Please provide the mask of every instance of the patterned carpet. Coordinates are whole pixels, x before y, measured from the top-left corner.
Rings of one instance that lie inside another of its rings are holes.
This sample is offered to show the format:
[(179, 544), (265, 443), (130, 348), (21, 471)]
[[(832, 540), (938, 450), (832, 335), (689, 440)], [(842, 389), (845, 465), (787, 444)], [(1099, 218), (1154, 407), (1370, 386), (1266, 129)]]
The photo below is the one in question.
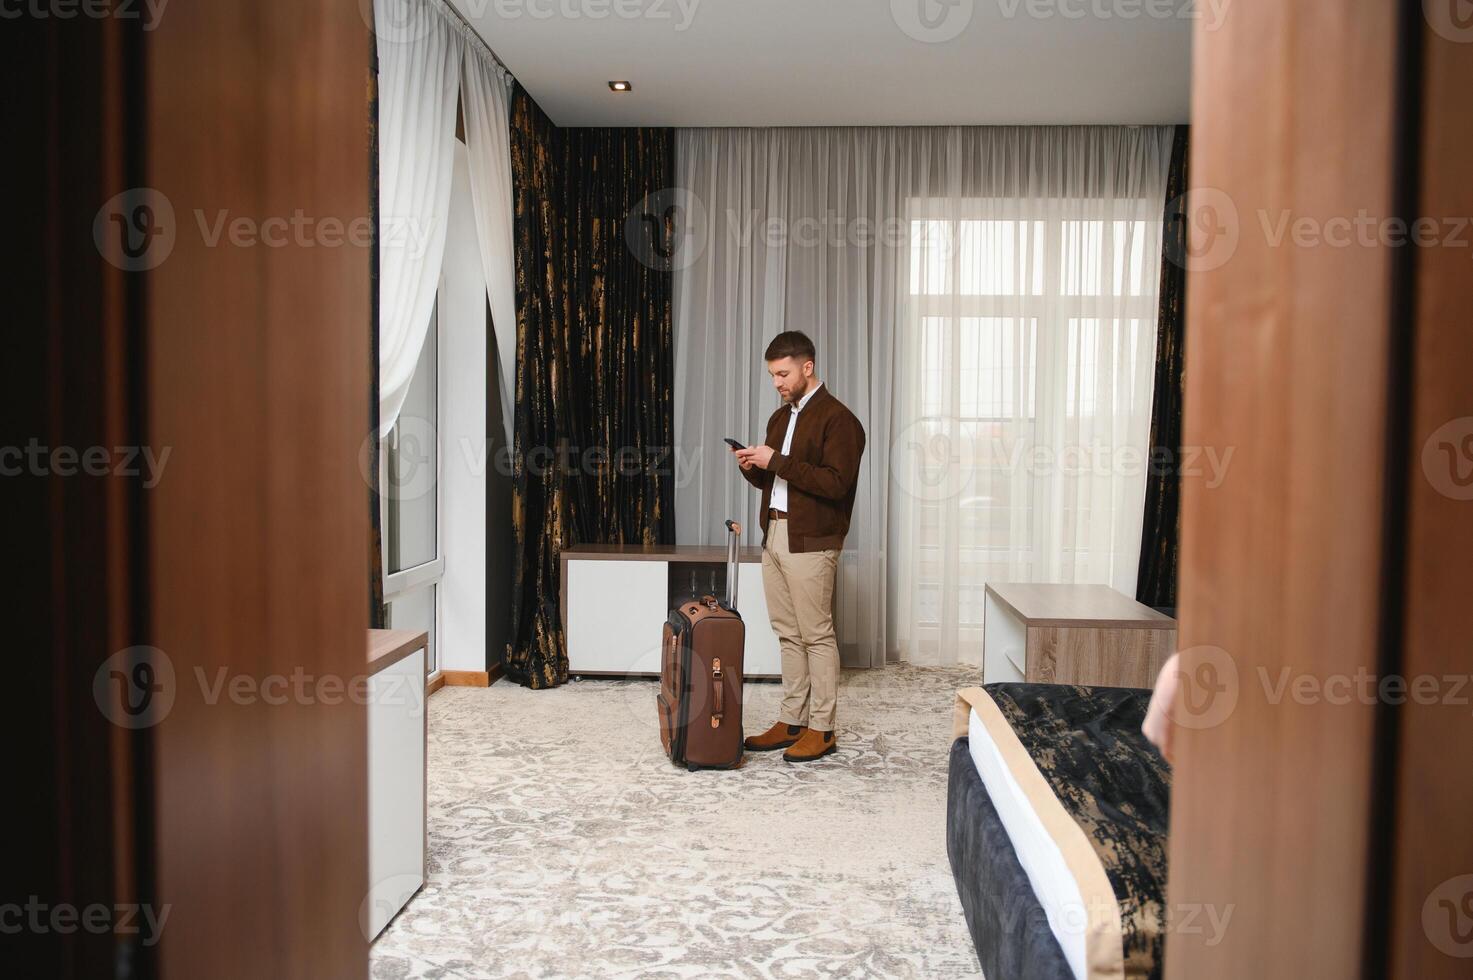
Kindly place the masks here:
[[(619, 977), (980, 977), (947, 862), (944, 825), (947, 757), (954, 690), (977, 682), (975, 669), (901, 667), (844, 673), (839, 693), (839, 752), (813, 764), (789, 765), (776, 753), (751, 754), (741, 771), (688, 773), (669, 764), (659, 749), (652, 681), (585, 680), (537, 693), (503, 682), (486, 689), (444, 688), (430, 699), (428, 882), (372, 948), (373, 978)], [(762, 682), (747, 685), (745, 728), (751, 734), (775, 721), (780, 687)]]

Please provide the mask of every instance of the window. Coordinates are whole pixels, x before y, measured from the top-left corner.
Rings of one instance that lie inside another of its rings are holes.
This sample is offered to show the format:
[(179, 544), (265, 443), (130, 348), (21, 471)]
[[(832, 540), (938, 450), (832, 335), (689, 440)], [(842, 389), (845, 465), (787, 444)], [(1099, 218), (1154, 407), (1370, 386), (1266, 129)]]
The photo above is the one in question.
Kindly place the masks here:
[(1122, 504), (1112, 483), (1114, 460), (1097, 460), (1100, 448), (1114, 449), (1143, 409), (1148, 422), (1159, 253), (1158, 201), (982, 200), (911, 201), (908, 332), (915, 397), (910, 400), (912, 457), (910, 477), (935, 492), (910, 495), (908, 541), (916, 626), (980, 631), (985, 581), (1108, 581), (1093, 570), (1115, 561), (1117, 547), (1138, 550), (1139, 541), (1122, 542), (1101, 531), (1101, 518)]
[(444, 570), (440, 541), (439, 463), (439, 315), (435, 308), (399, 418), (382, 442), (380, 475), (387, 624), (390, 628), (423, 631), (429, 636), (426, 665), (429, 674), (438, 669), (440, 586)]

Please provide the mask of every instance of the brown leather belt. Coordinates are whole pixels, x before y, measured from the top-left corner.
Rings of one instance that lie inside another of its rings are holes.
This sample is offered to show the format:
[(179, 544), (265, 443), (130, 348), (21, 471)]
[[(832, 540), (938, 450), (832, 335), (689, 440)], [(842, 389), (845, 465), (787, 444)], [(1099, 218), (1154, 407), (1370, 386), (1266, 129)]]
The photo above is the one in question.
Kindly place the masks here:
[(768, 514), (770, 520), (786, 520), (788, 515), (786, 511), (770, 508)]

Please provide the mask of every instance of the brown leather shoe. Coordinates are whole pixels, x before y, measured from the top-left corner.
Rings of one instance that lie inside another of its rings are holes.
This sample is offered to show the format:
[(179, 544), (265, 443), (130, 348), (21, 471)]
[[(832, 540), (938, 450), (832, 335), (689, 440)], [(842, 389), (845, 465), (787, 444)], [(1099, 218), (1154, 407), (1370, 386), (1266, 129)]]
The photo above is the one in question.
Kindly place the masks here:
[(835, 733), (818, 731), (810, 728), (804, 730), (800, 738), (784, 753), (783, 758), (790, 762), (806, 762), (813, 761), (835, 751), (836, 747)]
[(798, 742), (807, 729), (802, 726), (790, 725), (779, 721), (763, 734), (746, 738), (744, 744), (747, 750), (759, 752), (786, 748)]

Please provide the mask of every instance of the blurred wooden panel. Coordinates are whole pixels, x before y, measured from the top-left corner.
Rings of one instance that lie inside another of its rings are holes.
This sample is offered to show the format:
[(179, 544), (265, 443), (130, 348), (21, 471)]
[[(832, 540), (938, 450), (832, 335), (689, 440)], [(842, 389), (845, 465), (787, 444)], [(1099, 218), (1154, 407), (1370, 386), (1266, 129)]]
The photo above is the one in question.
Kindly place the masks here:
[[(1175, 979), (1360, 976), (1366, 914), (1375, 704), (1341, 699), (1337, 680), (1375, 671), (1378, 659), (1392, 250), (1354, 233), (1355, 218), (1393, 215), (1396, 6), (1377, 0), (1327, 0), (1315, 3), (1233, 4), (1216, 31), (1198, 23), (1194, 62), (1193, 144), (1184, 443), (1234, 454), (1220, 487), (1184, 480), (1179, 632), (1185, 674), (1174, 782), (1168, 899), (1177, 928), (1167, 939), (1167, 975)], [(1319, 686), (1319, 695), (1298, 696), (1280, 686), (1283, 679)], [(1228, 924), (1220, 937), (1206, 927), (1206, 906)]]
[[(358, 919), (367, 892), (366, 712), (342, 692), (365, 668), (368, 497), (357, 457), (368, 431), (369, 251), (343, 231), (369, 214), (367, 82), (370, 35), (358, 2), (260, 0), (250, 3), (172, 3), (146, 41), (147, 183), (173, 208), (173, 249), (148, 273), (149, 425), (153, 443), (170, 449), (167, 469), (149, 500), (154, 641), (172, 664), (177, 697), (156, 730), (157, 899), (171, 908), (159, 948), (160, 973), (165, 979), (366, 977), (368, 944)], [(285, 699), (273, 678), (288, 678)]]
[(1412, 357), (1403, 673), (1409, 678), (1434, 678), (1435, 704), (1414, 698), (1398, 709), (1400, 735), (1393, 841), (1386, 849), (1394, 858), (1390, 907), (1390, 975), (1408, 980), (1466, 977), (1473, 973), (1473, 788), (1473, 691), (1464, 683), (1473, 667), (1473, 647), (1469, 640), (1469, 559), (1473, 552), (1473, 282), (1473, 181), (1473, 136), (1466, 96), (1473, 91), (1473, 25), (1460, 26), (1450, 18), (1455, 4), (1432, 5), (1424, 27), (1420, 214), (1436, 222), (1436, 245), (1416, 250), (1414, 275), (1415, 321)]
[[(138, 124), (127, 82), (136, 66), (124, 24), (114, 18), (28, 16), (45, 8), (12, 8), (0, 33), (0, 59), (10, 151), (5, 155), (12, 247), (6, 255), (6, 324), (0, 332), (0, 363), (6, 370), (0, 405), (7, 432), (0, 455), (0, 511), (5, 515), (6, 554), (16, 571), (8, 588), (10, 650), (7, 683), (18, 694), (3, 713), (3, 738), (16, 748), (5, 769), (17, 806), (11, 806), (14, 846), (6, 850), (3, 877), (14, 902), (40, 905), (37, 915), (80, 916), (90, 906), (113, 907), (139, 902), (139, 870), (134, 862), (139, 811), (134, 794), (147, 734), (113, 725), (94, 697), (94, 680), (114, 652), (140, 641), (138, 480), (126, 475), (125, 456), (141, 442), (136, 385), (141, 348), (135, 317), (136, 282), (105, 260), (92, 234), (99, 207), (132, 182), (127, 133)], [(21, 915), (6, 919), (6, 975), (61, 978), (109, 976), (121, 964), (147, 969), (137, 935), (116, 934), (109, 926), (63, 930), (28, 926)]]

